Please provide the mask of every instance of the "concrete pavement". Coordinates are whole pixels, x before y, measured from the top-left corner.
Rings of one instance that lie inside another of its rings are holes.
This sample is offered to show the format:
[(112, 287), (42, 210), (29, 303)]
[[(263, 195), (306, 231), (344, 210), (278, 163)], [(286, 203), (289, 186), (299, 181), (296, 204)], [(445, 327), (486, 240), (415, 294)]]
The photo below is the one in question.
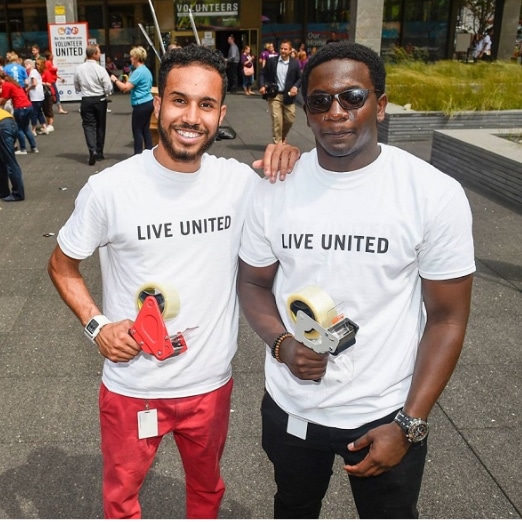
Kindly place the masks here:
[[(0, 203), (0, 420), (0, 518), (102, 518), (100, 494), (101, 478), (97, 401), (102, 359), (84, 336), (80, 324), (59, 298), (46, 273), (46, 263), (55, 244), (55, 235), (72, 210), (75, 197), (89, 175), (132, 155), (129, 96), (113, 95), (107, 127), (106, 160), (89, 167), (77, 102), (65, 103), (68, 115), (55, 115), (55, 133), (36, 137), (40, 153), (17, 157), (23, 170), (27, 199), (18, 203)], [(432, 434), (420, 502), (421, 518), (520, 518), (522, 513), (522, 419), (521, 414), (522, 384), (522, 320), (522, 211), (465, 187), (473, 209), (477, 267), (471, 317), (465, 347), (455, 373), (431, 415)], [(229, 437), (222, 462), (227, 488), (220, 516), (224, 518), (271, 519), (274, 484), (271, 466), (261, 447), (259, 407), (263, 390), (263, 344), (242, 320), (238, 353), (234, 362), (235, 383)], [(225, 124), (236, 129), (237, 139), (216, 142), (211, 152), (249, 163), (260, 157), (270, 137), (270, 118), (262, 98), (237, 94), (227, 96), (228, 113)], [(144, 518), (184, 518), (184, 484), (182, 467), (172, 439), (165, 439), (141, 494)], [(338, 460), (322, 513), (323, 518), (356, 518), (347, 479)], [(306, 151), (315, 145), (300, 108), (288, 140)], [(102, 297), (96, 256), (82, 264), (84, 274), (97, 299)], [(401, 143), (401, 147), (429, 160), (429, 143)]]

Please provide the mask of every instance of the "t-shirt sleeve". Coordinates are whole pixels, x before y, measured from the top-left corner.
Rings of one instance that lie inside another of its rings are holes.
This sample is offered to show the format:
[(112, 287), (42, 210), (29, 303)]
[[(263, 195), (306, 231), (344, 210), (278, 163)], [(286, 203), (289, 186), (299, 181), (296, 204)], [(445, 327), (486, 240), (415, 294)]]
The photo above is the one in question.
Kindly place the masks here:
[(458, 278), (473, 273), (476, 269), (474, 257), (474, 249), (472, 231), (472, 215), (468, 200), (461, 186), (457, 185), (452, 194), (447, 195), (446, 200), (438, 206), (438, 211), (433, 214), (430, 221), (427, 225), (423, 241), (419, 249), (418, 256), (420, 277), (431, 280), (441, 280)]
[(276, 262), (277, 258), (272, 250), (270, 242), (267, 237), (264, 225), (265, 221), (264, 203), (269, 194), (267, 194), (267, 188), (275, 189), (275, 187), (270, 187), (268, 180), (263, 180), (257, 187), (246, 215), (245, 223), (243, 228), (240, 252), (240, 258), (248, 264), (257, 267), (263, 267), (268, 266)]
[(103, 209), (98, 200), (90, 184), (88, 182), (81, 190), (76, 199), (74, 211), (59, 232), (57, 238), (58, 243), (63, 252), (68, 256), (75, 259), (84, 259), (92, 255), (97, 248), (108, 242), (107, 233), (107, 221)]

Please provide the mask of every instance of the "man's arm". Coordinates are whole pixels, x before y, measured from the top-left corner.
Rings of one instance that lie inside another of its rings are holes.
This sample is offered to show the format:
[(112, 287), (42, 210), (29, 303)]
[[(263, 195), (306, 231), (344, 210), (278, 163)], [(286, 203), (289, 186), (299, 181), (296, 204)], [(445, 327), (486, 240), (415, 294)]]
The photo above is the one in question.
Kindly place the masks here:
[[(101, 313), (90, 293), (82, 276), (79, 268), (81, 261), (65, 255), (57, 245), (50, 258), (48, 265), (48, 274), (63, 300), (78, 318), (84, 327), (90, 319)], [(140, 348), (128, 332), (133, 323), (129, 319), (104, 326), (95, 339), (102, 355), (114, 362), (122, 362), (131, 360), (139, 353)]]
[[(277, 337), (287, 330), (280, 316), (272, 290), (273, 283), (279, 264), (275, 263), (269, 266), (260, 268), (249, 265), (240, 259), (237, 288), (242, 310), (251, 327), (268, 345), (272, 346)], [(286, 364), (292, 373), (297, 377), (304, 380), (313, 380), (320, 379), (325, 373), (328, 356), (318, 354), (297, 341), (292, 336), (283, 341), (280, 347), (280, 362)]]
[[(420, 342), (411, 385), (404, 408), (405, 413), (410, 416), (426, 419), (449, 380), (454, 370), (461, 352), (469, 315), (472, 284), (472, 274), (458, 279), (439, 281), (422, 279), (422, 291), (427, 314), (427, 323)], [(349, 474), (361, 477), (378, 475), (390, 469), (401, 461), (410, 446), (402, 430), (394, 421), (370, 431), (347, 447), (353, 452), (371, 445), (371, 450), (358, 465), (343, 467)]]

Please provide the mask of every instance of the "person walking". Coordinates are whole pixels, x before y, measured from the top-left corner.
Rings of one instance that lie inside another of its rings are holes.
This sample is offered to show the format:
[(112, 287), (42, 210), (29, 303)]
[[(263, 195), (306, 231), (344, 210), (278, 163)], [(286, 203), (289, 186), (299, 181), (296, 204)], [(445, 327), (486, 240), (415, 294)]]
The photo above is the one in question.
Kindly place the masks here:
[(39, 153), (34, 135), (30, 127), (33, 108), (32, 104), (24, 88), (4, 71), (0, 71), (0, 86), (1, 90), (0, 99), (0, 105), (4, 107), (6, 100), (11, 100), (13, 108), (13, 115), (17, 124), (19, 149), (14, 154), (27, 155), (26, 142), (26, 137), (29, 142), (32, 153)]
[(252, 87), (255, 70), (255, 57), (251, 53), (251, 49), (249, 45), (246, 45), (243, 49), (241, 55), (240, 61), (242, 70), (242, 82), (243, 88), (245, 95), (253, 95)]
[(98, 63), (101, 53), (98, 45), (87, 45), (85, 62), (77, 67), (74, 76), (75, 90), (81, 94), (80, 112), (82, 120), (82, 125), (89, 154), (88, 165), (95, 165), (96, 161), (104, 159), (104, 152), (107, 110), (107, 98), (112, 92), (112, 86), (110, 78), (105, 69)]
[(128, 80), (123, 82), (114, 74), (110, 76), (111, 80), (120, 91), (126, 93), (131, 92), (132, 120), (132, 131), (134, 143), (134, 154), (140, 154), (144, 149), (152, 149), (153, 142), (150, 130), (150, 122), (153, 110), (153, 96), (151, 92), (153, 81), (152, 74), (145, 64), (147, 57), (147, 52), (143, 47), (139, 46), (130, 50), (130, 59), (133, 70)]
[[(64, 300), (85, 327), (85, 332), (105, 359), (100, 394), (101, 447), (103, 455), (103, 502), (105, 518), (140, 518), (139, 492), (163, 437), (172, 433), (181, 456), (186, 478), (186, 518), (216, 519), (225, 489), (219, 464), (227, 435), (232, 387), (231, 362), (237, 348), (238, 312), (235, 284), (241, 231), (251, 195), (261, 180), (251, 168), (233, 159), (218, 158), (207, 153), (225, 116), (226, 64), (222, 54), (201, 46), (191, 45), (165, 53), (157, 76), (159, 95), (153, 99), (158, 123), (159, 145), (90, 177), (77, 199), (74, 212), (59, 232), (56, 247), (49, 261), (49, 275)], [(162, 361), (145, 352), (129, 333), (137, 313), (137, 296), (151, 286), (150, 280), (171, 290), (163, 293), (173, 313), (166, 322), (170, 336), (182, 331), (187, 350)], [(79, 270), (80, 262), (99, 249), (103, 287), (103, 313), (93, 299)], [(293, 146), (268, 146), (262, 164), (273, 180), (279, 171), (286, 173), (299, 153)]]
[[(265, 393), (262, 404), (262, 445), (273, 465), (277, 489), (274, 499), (274, 518), (318, 518), (337, 454), (344, 460), (359, 518), (418, 518), (417, 504), (427, 450), (428, 416), (452, 374), (461, 352), (469, 315), (473, 273), (475, 269), (471, 209), (460, 183), (411, 154), (378, 142), (378, 123), (384, 120), (387, 102), (384, 63), (377, 53), (361, 44), (341, 42), (321, 48), (306, 64), (301, 81), (307, 123), (315, 136), (315, 148), (302, 156), (287, 182), (273, 186), (262, 185), (253, 197), (243, 231), (238, 280), (240, 302), (246, 319), (266, 344)], [(300, 322), (299, 310), (320, 324)]]
[(12, 51), (7, 53), (6, 56), (7, 63), (4, 67), (4, 72), (14, 79), (20, 86), (25, 86), (26, 81), (28, 77), (26, 69), (22, 63), (20, 63), (20, 59), (16, 53)]
[(236, 93), (238, 86), (240, 55), (239, 49), (235, 41), (235, 37), (232, 35), (230, 35), (227, 40), (229, 47), (227, 58), (227, 67), (228, 87), (228, 91), (231, 93)]
[[(0, 108), (0, 199), (6, 202), (13, 202), (25, 200), (25, 194), (21, 168), (18, 163), (15, 154), (15, 144), (18, 133), (18, 129), (14, 117), (6, 110)], [(10, 182), (11, 188), (9, 186)]]
[(260, 75), (260, 87), (259, 92), (264, 95), (267, 91), (267, 84), (274, 86), (277, 93), (273, 97), (267, 99), (272, 122), (273, 143), (285, 142), (288, 134), (295, 120), (295, 104), (296, 98), (301, 82), (301, 72), (298, 60), (289, 57), (292, 50), (292, 45), (290, 40), (284, 39), (280, 46), (280, 53), (278, 57), (273, 57), (268, 59)]
[(68, 111), (64, 110), (62, 106), (61, 101), (59, 89), (57, 84), (58, 80), (65, 81), (60, 77), (58, 73), (58, 69), (54, 63), (54, 55), (49, 51), (44, 51), (45, 63), (45, 68), (48, 73), (48, 77), (53, 87), (54, 93), (55, 102), (57, 106), (59, 114), (68, 114)]
[(269, 42), (265, 43), (264, 49), (260, 54), (259, 60), (260, 70), (262, 70), (265, 66), (268, 59), (274, 57), (278, 56), (278, 54), (275, 50), (274, 48), (274, 44), (272, 42)]
[(28, 84), (26, 88), (33, 107), (31, 115), (31, 128), (33, 135), (42, 134), (46, 135), (49, 134), (46, 118), (43, 112), (43, 107), (45, 99), (45, 95), (42, 78), (40, 71), (44, 69), (44, 59), (39, 59), (36, 61), (37, 67), (32, 59), (25, 59), (24, 64), (28, 73)]

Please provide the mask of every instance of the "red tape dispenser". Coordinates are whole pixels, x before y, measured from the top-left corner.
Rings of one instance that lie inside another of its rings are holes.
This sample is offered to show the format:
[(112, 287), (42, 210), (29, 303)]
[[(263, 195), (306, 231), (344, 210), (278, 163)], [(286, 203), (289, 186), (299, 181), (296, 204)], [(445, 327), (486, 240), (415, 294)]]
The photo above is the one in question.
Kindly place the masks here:
[(149, 295), (144, 300), (135, 322), (129, 332), (140, 346), (144, 352), (151, 354), (159, 360), (164, 360), (170, 357), (178, 355), (186, 351), (187, 347), (183, 334), (179, 333), (176, 336), (170, 337), (164, 321), (162, 312), (155, 296)]

